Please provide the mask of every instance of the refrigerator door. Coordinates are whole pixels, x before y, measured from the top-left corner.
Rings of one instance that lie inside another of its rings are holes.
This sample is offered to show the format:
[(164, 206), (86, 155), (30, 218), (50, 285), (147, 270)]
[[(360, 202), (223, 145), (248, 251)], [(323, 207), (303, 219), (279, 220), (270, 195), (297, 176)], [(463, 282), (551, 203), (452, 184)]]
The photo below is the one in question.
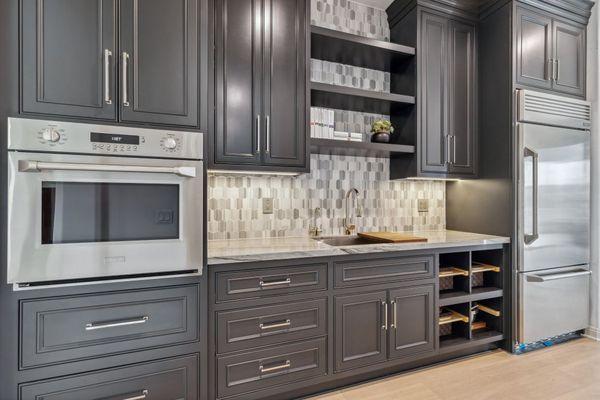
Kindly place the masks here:
[(519, 333), (518, 342), (523, 343), (530, 343), (555, 336), (587, 328), (589, 320), (589, 297), (590, 273), (588, 265), (563, 268), (519, 274), (519, 287), (521, 295), (519, 318)]
[(589, 264), (590, 250), (590, 135), (588, 131), (554, 127), (524, 123), (519, 123), (520, 158), (519, 173), (519, 271), (530, 271), (585, 264)]

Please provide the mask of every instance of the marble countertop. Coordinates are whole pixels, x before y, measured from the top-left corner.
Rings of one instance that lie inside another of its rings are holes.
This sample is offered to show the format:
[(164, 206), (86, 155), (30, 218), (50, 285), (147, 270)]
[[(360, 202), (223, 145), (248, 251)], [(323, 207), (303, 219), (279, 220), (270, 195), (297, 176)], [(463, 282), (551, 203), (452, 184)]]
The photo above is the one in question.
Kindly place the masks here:
[(427, 242), (374, 244), (345, 246), (331, 246), (308, 237), (293, 237), (249, 239), (215, 240), (208, 242), (208, 265), (225, 264), (238, 262), (261, 261), (342, 255), (417, 250), (422, 250), (457, 247), (509, 243), (510, 239), (506, 237), (487, 235), (449, 230), (442, 231), (423, 231), (407, 232), (411, 235), (428, 238)]

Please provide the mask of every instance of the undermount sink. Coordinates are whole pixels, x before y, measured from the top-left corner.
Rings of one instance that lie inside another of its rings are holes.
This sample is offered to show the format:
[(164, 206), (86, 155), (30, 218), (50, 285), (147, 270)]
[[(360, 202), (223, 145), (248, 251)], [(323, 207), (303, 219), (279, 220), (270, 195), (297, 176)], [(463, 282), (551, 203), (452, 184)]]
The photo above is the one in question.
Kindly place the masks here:
[(387, 243), (382, 240), (372, 240), (363, 238), (356, 236), (333, 236), (331, 237), (324, 237), (314, 238), (314, 239), (331, 246), (346, 246), (363, 245), (376, 244)]

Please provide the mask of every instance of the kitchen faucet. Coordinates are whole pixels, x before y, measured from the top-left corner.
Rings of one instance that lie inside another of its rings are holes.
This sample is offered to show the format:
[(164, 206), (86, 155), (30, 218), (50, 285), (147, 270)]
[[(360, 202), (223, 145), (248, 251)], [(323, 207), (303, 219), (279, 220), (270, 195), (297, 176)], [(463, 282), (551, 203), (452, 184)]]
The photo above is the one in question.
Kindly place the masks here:
[[(356, 225), (352, 220), (351, 224), (350, 211), (349, 213), (350, 207), (350, 198), (354, 195), (358, 202), (359, 191), (355, 188), (351, 188), (346, 194), (345, 212), (344, 225), (346, 235), (351, 235), (356, 228)], [(356, 217), (360, 217), (360, 212), (356, 214)], [(353, 211), (352, 214), (355, 214)]]

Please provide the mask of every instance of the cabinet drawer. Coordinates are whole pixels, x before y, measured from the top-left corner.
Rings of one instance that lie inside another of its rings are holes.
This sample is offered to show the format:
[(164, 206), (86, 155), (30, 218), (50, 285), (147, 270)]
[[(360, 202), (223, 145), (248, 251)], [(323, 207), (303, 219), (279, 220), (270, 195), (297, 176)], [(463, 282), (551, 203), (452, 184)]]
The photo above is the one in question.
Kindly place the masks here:
[(236, 272), (225, 272), (216, 274), (217, 301), (223, 301), (245, 299), (273, 295), (282, 295), (305, 291), (324, 290), (327, 286), (326, 277), (327, 263), (311, 265), (260, 269)]
[(334, 265), (334, 277), (335, 287), (342, 287), (392, 282), (397, 281), (421, 279), (433, 278), (434, 274), (434, 256), (415, 256), (413, 257), (399, 257), (376, 259), (351, 261), (337, 262)]
[(105, 356), (113, 353), (126, 352), (152, 347), (176, 344), (198, 340), (198, 285), (184, 286), (126, 292), (50, 298), (21, 302), (20, 313), (22, 337), (21, 346), (21, 366), (25, 368), (87, 358)]
[(320, 339), (280, 346), (274, 348), (238, 355), (217, 358), (217, 381), (219, 398), (242, 394), (303, 380), (326, 374), (327, 365), (326, 360), (326, 343), (324, 338)]
[(122, 368), (117, 368), (94, 373), (80, 375), (22, 385), (19, 389), (19, 400), (101, 400), (114, 399), (123, 400), (127, 399), (146, 400), (198, 400), (198, 360), (196, 355), (184, 357), (135, 365)]
[(280, 343), (288, 341), (326, 334), (326, 322), (327, 302), (326, 298), (318, 300), (261, 307), (217, 313), (217, 333), (218, 351), (221, 353)]

